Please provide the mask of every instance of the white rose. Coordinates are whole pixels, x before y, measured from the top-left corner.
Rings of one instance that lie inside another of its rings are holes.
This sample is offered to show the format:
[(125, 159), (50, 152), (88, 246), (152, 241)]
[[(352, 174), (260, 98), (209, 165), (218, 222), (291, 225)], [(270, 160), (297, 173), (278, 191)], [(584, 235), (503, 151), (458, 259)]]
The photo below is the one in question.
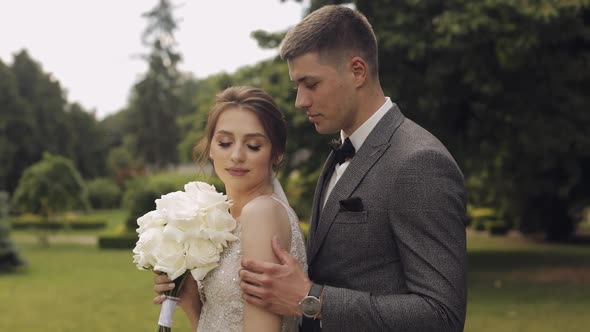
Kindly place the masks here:
[(194, 181), (188, 183), (184, 185), (184, 188), (185, 192), (190, 193), (195, 193), (199, 194), (201, 192), (206, 192), (215, 194), (219, 194), (213, 185), (210, 184), (205, 182), (199, 181)]
[(159, 248), (160, 244), (163, 240), (163, 235), (162, 231), (163, 227), (152, 227), (145, 230), (140, 236), (133, 251), (134, 255), (134, 262), (139, 269), (151, 269), (157, 264), (157, 260), (154, 254), (157, 249)]
[(220, 260), (220, 252), (215, 244), (208, 240), (204, 239), (192, 239), (186, 242), (188, 244), (187, 248), (186, 265), (187, 269), (191, 269), (191, 273), (196, 280), (202, 280), (207, 273), (218, 266), (217, 262)]
[[(184, 233), (184, 237), (185, 241), (188, 240), (198, 238), (207, 238), (207, 235), (202, 231), (206, 228), (203, 221), (199, 221), (201, 222), (196, 222), (185, 230)], [(200, 220), (205, 220), (201, 218)]]
[(162, 213), (168, 221), (180, 221), (184, 220), (188, 221), (194, 219), (199, 213), (199, 205), (197, 205), (195, 199), (186, 193), (181, 191), (177, 191), (162, 196), (161, 198), (156, 200), (156, 209)]
[(172, 239), (177, 242), (181, 243), (191, 238), (202, 238), (206, 236), (202, 234), (203, 224), (200, 220), (204, 220), (201, 218), (197, 218), (194, 220), (189, 221), (183, 220), (179, 221), (175, 220), (170, 221), (168, 224), (164, 226), (163, 231), (165, 237)]
[(227, 210), (214, 209), (205, 215), (205, 217), (207, 228), (203, 229), (202, 233), (219, 247), (219, 245), (224, 247), (227, 245), (227, 241), (233, 241), (239, 239), (235, 235), (231, 233), (236, 227), (237, 223), (236, 221)]
[(205, 214), (206, 225), (211, 229), (218, 231), (230, 232), (234, 230), (236, 227), (237, 222), (227, 210), (215, 209)]
[(229, 208), (229, 202), (227, 202), (227, 198), (223, 193), (217, 192), (214, 186), (210, 184), (203, 182), (197, 181), (186, 183), (184, 188), (186, 193), (192, 197), (196, 202), (199, 208), (207, 210), (216, 206), (221, 205), (222, 207)]
[(232, 204), (225, 195), (216, 191), (214, 186), (203, 182), (195, 181), (185, 185), (186, 192), (178, 191), (167, 194), (156, 200), (156, 210), (148, 212), (137, 220), (138, 226), (139, 239), (133, 251), (134, 263), (141, 269), (151, 268), (166, 273), (173, 280), (181, 276), (186, 270), (190, 270), (195, 279), (202, 280), (208, 272), (217, 267), (221, 252), (227, 245), (227, 241), (234, 241), (239, 238), (231, 232), (236, 228), (237, 222), (228, 211)]
[(216, 263), (220, 258), (220, 253), (216, 245), (209, 240), (205, 239), (192, 239), (186, 242), (187, 247), (186, 254), (187, 252), (186, 264), (187, 268), (192, 268), (207, 265), (212, 263)]
[(173, 240), (164, 237), (163, 236), (158, 248), (153, 252), (157, 262), (154, 266), (154, 270), (164, 272), (168, 275), (171, 280), (173, 280), (182, 275), (186, 271), (185, 252), (183, 245)]
[(167, 223), (163, 215), (158, 210), (154, 210), (145, 214), (137, 219), (137, 223), (140, 227), (135, 231), (140, 234), (147, 229), (155, 227), (161, 227)]

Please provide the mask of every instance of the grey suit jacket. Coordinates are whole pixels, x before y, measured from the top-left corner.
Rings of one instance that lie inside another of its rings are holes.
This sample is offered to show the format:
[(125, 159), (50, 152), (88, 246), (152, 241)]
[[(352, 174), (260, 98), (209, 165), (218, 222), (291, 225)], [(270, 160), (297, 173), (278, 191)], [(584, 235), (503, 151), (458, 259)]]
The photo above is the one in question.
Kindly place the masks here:
[[(322, 210), (321, 198), (328, 171), (324, 167), (315, 192), (308, 246), (309, 275), (313, 282), (326, 285), (323, 292), (322, 321), (323, 331), (463, 331), (466, 310), (466, 260), (465, 213), (466, 197), (463, 175), (447, 149), (430, 133), (402, 115), (395, 103), (366, 139), (335, 186)], [(343, 204), (357, 198), (353, 207)], [(327, 165), (333, 156), (329, 155)]]

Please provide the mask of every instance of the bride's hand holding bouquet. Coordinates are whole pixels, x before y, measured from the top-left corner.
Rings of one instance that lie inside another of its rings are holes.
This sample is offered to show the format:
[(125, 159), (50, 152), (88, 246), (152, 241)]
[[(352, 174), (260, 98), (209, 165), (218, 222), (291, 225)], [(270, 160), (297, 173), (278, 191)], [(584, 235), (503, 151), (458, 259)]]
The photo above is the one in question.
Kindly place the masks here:
[(226, 248), (229, 241), (238, 240), (233, 232), (237, 224), (229, 212), (231, 203), (224, 194), (217, 192), (212, 185), (202, 182), (190, 182), (184, 186), (184, 191), (178, 191), (167, 194), (156, 200), (156, 209), (147, 213), (137, 220), (139, 226), (137, 230), (139, 238), (133, 252), (134, 262), (139, 269), (156, 271), (166, 274), (175, 284), (174, 288), (165, 292), (166, 298), (163, 302), (158, 323), (159, 331), (170, 331), (172, 326), (172, 316), (174, 309), (178, 303), (180, 293), (189, 273), (197, 281), (202, 280), (208, 272), (217, 267), (221, 252)]

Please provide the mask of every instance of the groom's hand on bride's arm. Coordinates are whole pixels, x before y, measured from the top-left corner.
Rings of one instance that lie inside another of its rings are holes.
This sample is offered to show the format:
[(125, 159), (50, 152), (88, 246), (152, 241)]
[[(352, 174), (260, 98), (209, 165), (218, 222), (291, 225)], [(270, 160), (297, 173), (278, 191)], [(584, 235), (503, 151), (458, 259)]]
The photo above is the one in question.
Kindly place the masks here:
[(244, 300), (249, 303), (281, 315), (288, 316), (300, 316), (299, 302), (308, 294), (312, 284), (307, 275), (296, 259), (287, 252), (281, 245), (275, 236), (273, 237), (272, 244), (273, 251), (281, 263), (279, 264), (243, 258), (242, 261), (242, 269), (239, 274), (241, 279), (240, 286), (242, 290)]

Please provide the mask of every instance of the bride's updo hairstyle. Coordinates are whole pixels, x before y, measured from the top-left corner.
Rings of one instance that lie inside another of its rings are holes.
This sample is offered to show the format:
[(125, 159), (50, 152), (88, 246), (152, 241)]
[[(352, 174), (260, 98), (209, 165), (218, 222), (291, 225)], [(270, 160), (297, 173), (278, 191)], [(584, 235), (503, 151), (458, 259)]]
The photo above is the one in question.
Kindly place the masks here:
[(205, 137), (193, 148), (193, 155), (196, 160), (204, 161), (209, 159), (210, 146), (213, 138), (218, 120), (220, 116), (225, 110), (237, 108), (248, 110), (255, 114), (257, 118), (260, 122), (271, 142), (271, 158), (272, 162), (275, 167), (279, 164), (285, 151), (287, 131), (287, 125), (284, 116), (271, 96), (261, 89), (247, 86), (235, 86), (226, 89), (216, 95), (216, 101), (209, 114), (205, 131)]

